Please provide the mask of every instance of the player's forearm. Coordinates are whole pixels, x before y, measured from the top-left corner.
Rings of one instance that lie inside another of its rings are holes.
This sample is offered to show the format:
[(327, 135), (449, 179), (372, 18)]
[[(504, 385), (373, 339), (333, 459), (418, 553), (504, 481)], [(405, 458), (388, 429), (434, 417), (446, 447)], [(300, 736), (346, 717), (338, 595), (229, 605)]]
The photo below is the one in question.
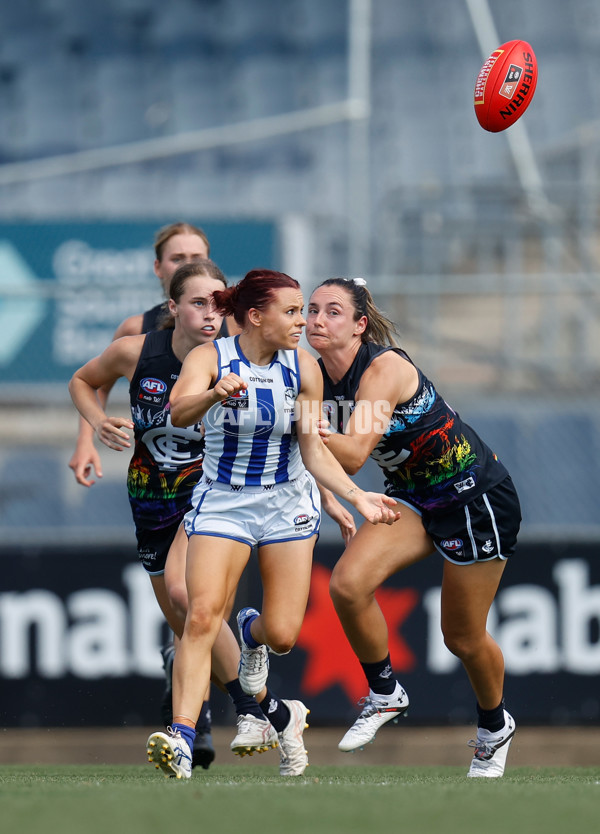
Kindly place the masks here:
[(367, 456), (357, 445), (353, 437), (341, 434), (330, 434), (327, 439), (327, 447), (346, 472), (352, 475), (356, 474), (364, 464)]
[(348, 476), (340, 464), (324, 445), (319, 438), (305, 437), (301, 442), (302, 457), (306, 467), (321, 486), (353, 505), (361, 490)]
[[(88, 420), (83, 415), (74, 400), (74, 403), (80, 414), (77, 442), (77, 444), (85, 444), (89, 442), (93, 442), (95, 432), (93, 427)], [(98, 389), (89, 389), (95, 394), (95, 398), (94, 402), (99, 404), (105, 414), (108, 398), (113, 386), (111, 384)], [(69, 389), (71, 392), (71, 385)]]
[(200, 421), (212, 405), (220, 401), (223, 397), (215, 396), (213, 389), (200, 394), (172, 397), (170, 402), (171, 420), (173, 426), (178, 427), (186, 427), (191, 426)]
[[(99, 423), (106, 419), (106, 415), (99, 401), (98, 392), (81, 378), (73, 377), (69, 384), (69, 391), (73, 402), (80, 415), (86, 422), (89, 427), (87, 431), (93, 435), (96, 427)], [(80, 422), (80, 434), (83, 426)]]
[(94, 429), (80, 412), (79, 420), (79, 424), (77, 440), (77, 444), (84, 444), (93, 441), (94, 433)]

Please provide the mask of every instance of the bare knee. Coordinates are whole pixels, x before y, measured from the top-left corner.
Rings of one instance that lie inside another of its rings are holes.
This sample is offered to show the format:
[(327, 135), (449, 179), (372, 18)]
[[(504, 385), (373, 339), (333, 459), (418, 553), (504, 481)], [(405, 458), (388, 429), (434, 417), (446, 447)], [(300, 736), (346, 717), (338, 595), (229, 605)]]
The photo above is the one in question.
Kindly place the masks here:
[(342, 605), (348, 605), (355, 599), (359, 590), (359, 584), (350, 571), (345, 570), (343, 566), (338, 562), (331, 574), (331, 578), (329, 581), (329, 594), (334, 603), (338, 602)]
[(167, 588), (169, 602), (172, 609), (178, 618), (184, 623), (186, 619), (188, 599), (186, 585), (174, 585)]
[(302, 619), (289, 614), (287, 618), (270, 616), (263, 611), (260, 621), (260, 628), (259, 632), (260, 636), (255, 635), (255, 639), (262, 639), (275, 654), (286, 654), (294, 647), (302, 625)]
[(334, 569), (330, 579), (329, 590), (330, 596), (336, 610), (344, 610), (355, 606), (359, 600), (365, 596), (365, 591), (364, 584), (345, 571)]
[(267, 636), (267, 644), (272, 651), (277, 654), (286, 654), (291, 651), (295, 644), (298, 636), (299, 630), (281, 623), (278, 627), (271, 630), (265, 629)]
[(216, 612), (210, 608), (199, 604), (190, 604), (188, 608), (185, 624), (185, 632), (188, 637), (194, 639), (210, 635), (216, 636), (221, 625), (221, 614)]
[(478, 654), (482, 646), (482, 640), (472, 634), (459, 632), (454, 632), (450, 630), (443, 630), (444, 642), (449, 651), (458, 658), (463, 661), (467, 661)]

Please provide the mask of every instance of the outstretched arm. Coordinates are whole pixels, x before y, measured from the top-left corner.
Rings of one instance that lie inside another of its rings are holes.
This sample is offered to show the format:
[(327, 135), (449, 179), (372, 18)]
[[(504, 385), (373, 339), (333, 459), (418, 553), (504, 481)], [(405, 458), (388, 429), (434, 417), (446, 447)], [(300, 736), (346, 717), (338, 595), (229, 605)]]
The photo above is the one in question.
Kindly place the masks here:
[(299, 349), (302, 385), (296, 404), (296, 413), (298, 437), (303, 460), (306, 467), (320, 484), (348, 502), (371, 523), (392, 523), (400, 517), (400, 513), (394, 509), (397, 505), (393, 499), (379, 493), (365, 492), (354, 483), (326, 447), (319, 435), (317, 425), (321, 414), (322, 400), (322, 377), (316, 361), (305, 351)]

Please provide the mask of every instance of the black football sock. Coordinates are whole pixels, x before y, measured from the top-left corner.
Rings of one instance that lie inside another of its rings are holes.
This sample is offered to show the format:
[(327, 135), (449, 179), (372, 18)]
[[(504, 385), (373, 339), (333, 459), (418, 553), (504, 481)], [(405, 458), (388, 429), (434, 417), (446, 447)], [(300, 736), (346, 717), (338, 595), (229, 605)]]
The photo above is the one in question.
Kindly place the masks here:
[(376, 663), (361, 663), (365, 675), (371, 691), (377, 694), (386, 695), (391, 695), (394, 691), (396, 687), (396, 680), (393, 672), (389, 652), (385, 659)]
[(500, 703), (495, 709), (489, 710), (483, 710), (477, 703), (478, 723), (478, 727), (485, 729), (493, 733), (497, 733), (504, 727), (505, 723), (504, 713), (505, 703), (503, 698)]
[(263, 713), (267, 718), (278, 733), (282, 732), (288, 725), (291, 716), (290, 711), (283, 701), (276, 696), (267, 687), (267, 693), (265, 697), (259, 704)]
[(234, 705), (237, 715), (252, 715), (260, 720), (264, 720), (264, 716), (262, 711), (256, 700), (253, 696), (247, 694), (242, 690), (238, 677), (225, 685)]

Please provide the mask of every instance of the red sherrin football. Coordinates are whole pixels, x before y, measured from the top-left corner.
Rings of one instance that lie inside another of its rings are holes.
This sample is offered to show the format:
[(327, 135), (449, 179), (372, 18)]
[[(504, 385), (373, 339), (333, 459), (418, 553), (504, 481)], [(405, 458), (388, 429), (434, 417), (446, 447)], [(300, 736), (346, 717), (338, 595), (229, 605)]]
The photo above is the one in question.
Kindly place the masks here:
[(536, 88), (538, 73), (537, 61), (531, 45), (522, 40), (512, 40), (495, 49), (482, 66), (476, 81), (474, 95), (474, 107), (477, 118), (481, 127), (490, 132), (500, 132), (514, 124), (523, 114), (531, 102)]

